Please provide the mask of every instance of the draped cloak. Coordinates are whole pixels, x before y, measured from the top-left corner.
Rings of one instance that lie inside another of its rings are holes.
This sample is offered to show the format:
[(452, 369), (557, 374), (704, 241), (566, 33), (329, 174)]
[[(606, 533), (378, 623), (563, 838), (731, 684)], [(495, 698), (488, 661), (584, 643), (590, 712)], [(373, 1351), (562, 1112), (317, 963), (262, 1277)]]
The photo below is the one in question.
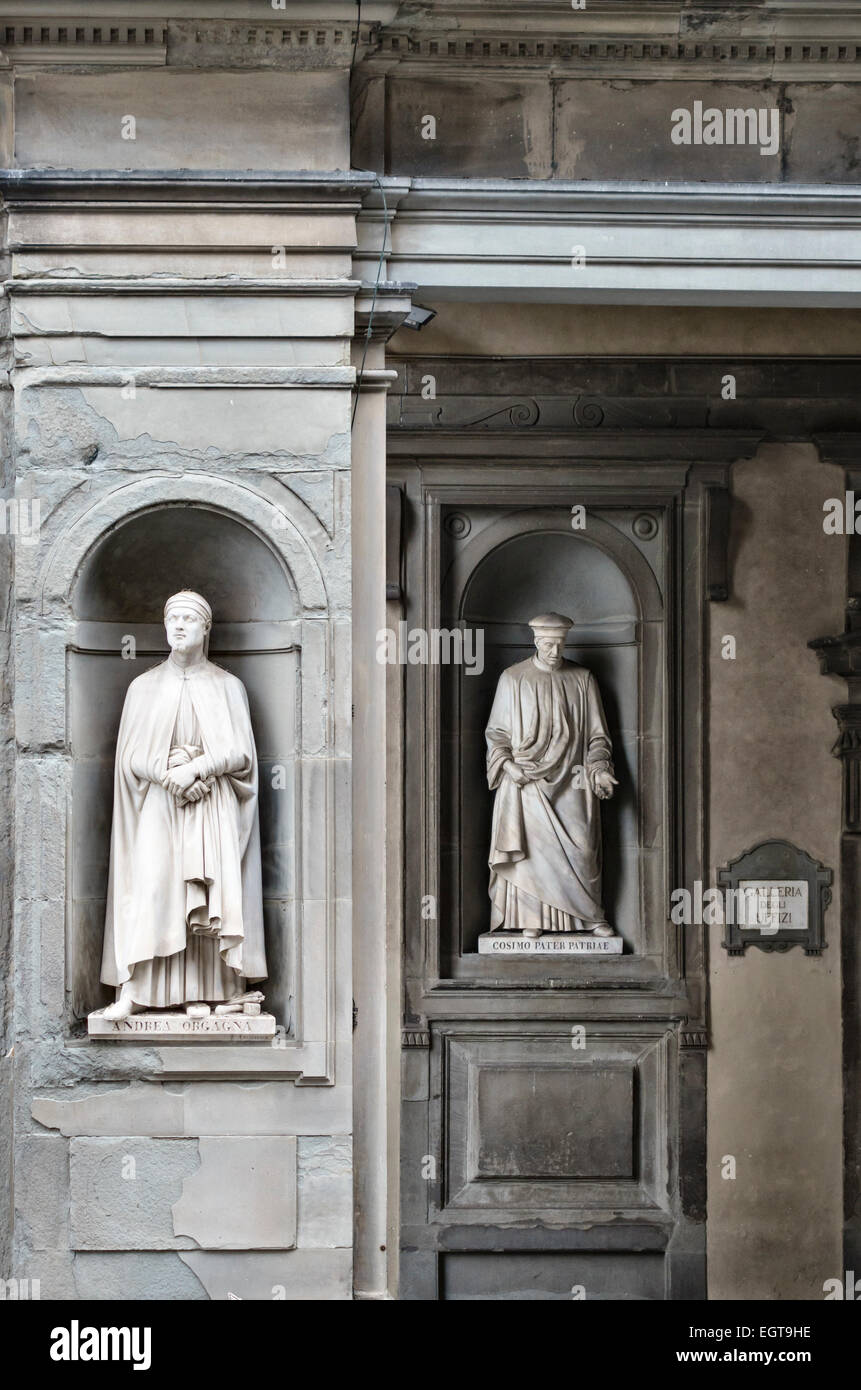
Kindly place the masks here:
[[(263, 926), (257, 759), (245, 688), (235, 676), (206, 660), (187, 669), (169, 659), (133, 680), (125, 698), (116, 751), (110, 864), (101, 980), (116, 987), (131, 979), (135, 1002), (165, 1006), (197, 999), (226, 998), (246, 980), (266, 979)], [(211, 791), (199, 801), (182, 805), (161, 785), (171, 748), (184, 740), (177, 730), (193, 728), (203, 752), (195, 762), (200, 779), (211, 778)]]
[[(490, 874), (491, 930), (574, 931), (605, 920), (601, 899), (601, 841), (600, 800), (595, 793), (592, 779), (599, 770), (612, 771), (612, 748), (597, 683), (589, 670), (564, 660), (554, 671), (539, 665), (534, 656), (505, 670), (499, 681), (486, 732), (489, 789), (496, 790), (489, 860)], [(524, 786), (518, 786), (502, 768), (510, 759), (528, 776)]]

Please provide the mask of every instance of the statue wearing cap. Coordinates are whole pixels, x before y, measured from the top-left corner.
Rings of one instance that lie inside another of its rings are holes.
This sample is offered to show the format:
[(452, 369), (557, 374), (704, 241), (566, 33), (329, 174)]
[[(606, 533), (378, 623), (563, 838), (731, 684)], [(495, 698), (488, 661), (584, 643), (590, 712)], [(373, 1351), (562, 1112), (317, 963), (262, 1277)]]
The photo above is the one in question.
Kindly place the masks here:
[(491, 930), (519, 931), (529, 938), (552, 932), (586, 932), (599, 936), (613, 936), (602, 906), (600, 801), (612, 795), (616, 783), (612, 761), (612, 748), (596, 680), (589, 670), (563, 659), (562, 652), (572, 619), (550, 612), (531, 619), (536, 654), (501, 673), (486, 733), (489, 788), (496, 791), (489, 861), (490, 870)]
[(141, 1008), (164, 1008), (229, 1000), (242, 992), (246, 982), (265, 979), (260, 842), (257, 802), (257, 758), (246, 693), (241, 681), (206, 658), (212, 613), (205, 597), (184, 590), (168, 598), (164, 612), (170, 657), (134, 680), (127, 691), (117, 742), (110, 863), (101, 980), (118, 990), (116, 1002), (104, 1011), (108, 1020), (122, 1020)]

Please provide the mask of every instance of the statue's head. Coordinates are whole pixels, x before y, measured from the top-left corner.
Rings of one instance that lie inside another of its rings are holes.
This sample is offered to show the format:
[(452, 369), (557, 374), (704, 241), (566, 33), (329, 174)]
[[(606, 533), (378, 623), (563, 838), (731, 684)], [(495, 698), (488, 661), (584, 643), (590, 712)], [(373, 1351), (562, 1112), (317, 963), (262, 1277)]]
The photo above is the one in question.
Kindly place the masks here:
[(544, 665), (552, 669), (559, 667), (563, 660), (563, 651), (568, 631), (573, 625), (573, 620), (557, 613), (544, 613), (528, 621), (532, 630), (537, 654)]
[(212, 622), (212, 611), (206, 599), (194, 591), (184, 590), (169, 597), (164, 607), (164, 621), (168, 643), (172, 650), (189, 654), (205, 651)]

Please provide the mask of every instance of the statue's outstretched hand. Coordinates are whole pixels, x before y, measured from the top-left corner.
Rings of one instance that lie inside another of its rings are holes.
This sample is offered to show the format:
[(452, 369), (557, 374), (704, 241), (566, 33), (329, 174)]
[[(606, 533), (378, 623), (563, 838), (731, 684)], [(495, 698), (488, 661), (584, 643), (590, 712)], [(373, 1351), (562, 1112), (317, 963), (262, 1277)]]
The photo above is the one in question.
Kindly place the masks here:
[(609, 799), (613, 794), (614, 787), (619, 784), (617, 780), (609, 771), (603, 770), (593, 774), (593, 787), (596, 795), (601, 799)]

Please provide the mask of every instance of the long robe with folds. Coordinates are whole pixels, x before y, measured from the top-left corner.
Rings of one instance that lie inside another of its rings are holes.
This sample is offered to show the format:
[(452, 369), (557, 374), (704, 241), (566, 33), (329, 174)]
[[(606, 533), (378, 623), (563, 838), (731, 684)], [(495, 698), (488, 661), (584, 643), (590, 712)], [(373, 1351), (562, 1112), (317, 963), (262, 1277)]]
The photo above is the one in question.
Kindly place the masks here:
[[(186, 670), (170, 659), (132, 681), (126, 696), (117, 742), (110, 864), (101, 980), (116, 987), (130, 980), (134, 1002), (161, 1008), (192, 1001), (225, 999), (244, 988), (244, 981), (266, 979), (258, 802), (257, 759), (245, 688), (235, 676), (206, 660)], [(199, 777), (210, 781), (210, 792), (199, 801), (182, 805), (161, 785), (171, 749), (182, 746), (202, 749), (195, 763)]]
[[(567, 661), (552, 671), (532, 657), (505, 670), (499, 681), (486, 732), (489, 789), (496, 790), (489, 860), (490, 872), (491, 930), (571, 931), (588, 929), (605, 919), (601, 898), (601, 837), (600, 804), (592, 782), (597, 771), (612, 771), (612, 748), (597, 683), (589, 670)], [(509, 759), (522, 769), (528, 780), (520, 787), (503, 769)]]

